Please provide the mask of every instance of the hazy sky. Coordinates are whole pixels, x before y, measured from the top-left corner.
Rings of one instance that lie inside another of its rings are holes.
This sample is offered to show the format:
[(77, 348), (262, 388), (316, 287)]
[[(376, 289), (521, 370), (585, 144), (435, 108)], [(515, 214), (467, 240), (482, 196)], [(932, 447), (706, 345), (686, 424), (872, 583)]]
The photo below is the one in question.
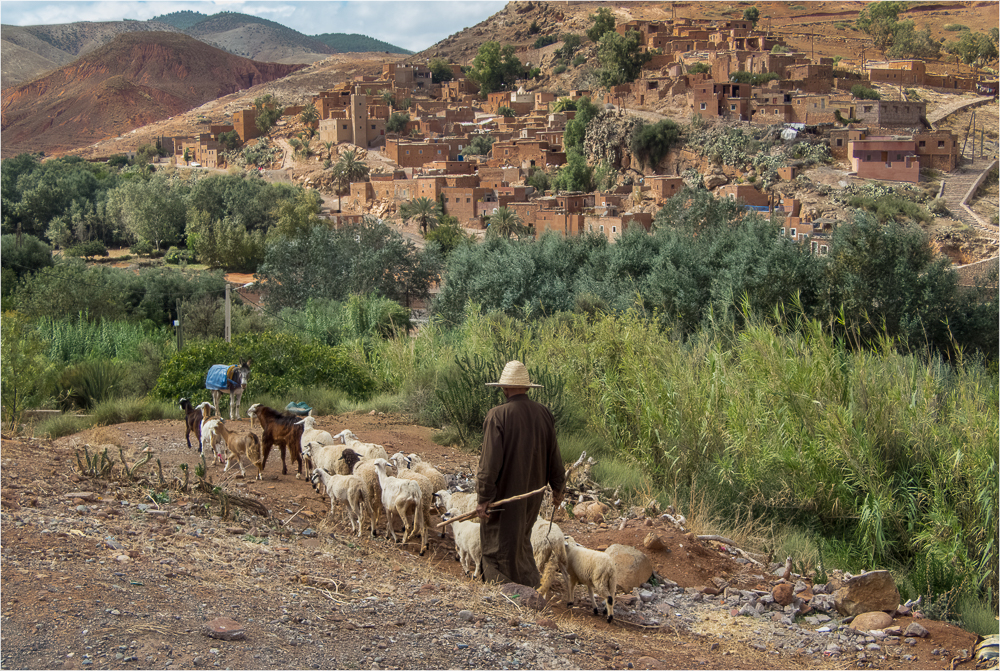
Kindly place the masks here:
[(207, 15), (228, 11), (257, 16), (274, 21), (308, 35), (327, 33), (360, 33), (414, 51), (420, 51), (464, 28), (473, 26), (504, 7), (506, 0), (423, 1), (419, 0), (351, 0), (335, 2), (326, 0), (212, 1), (199, 2), (166, 0), (148, 1), (129, 0), (81, 1), (40, 1), (0, 1), (0, 23), (17, 26), (70, 23), (80, 21), (109, 21), (127, 19), (147, 20), (155, 16), (183, 10), (197, 11)]

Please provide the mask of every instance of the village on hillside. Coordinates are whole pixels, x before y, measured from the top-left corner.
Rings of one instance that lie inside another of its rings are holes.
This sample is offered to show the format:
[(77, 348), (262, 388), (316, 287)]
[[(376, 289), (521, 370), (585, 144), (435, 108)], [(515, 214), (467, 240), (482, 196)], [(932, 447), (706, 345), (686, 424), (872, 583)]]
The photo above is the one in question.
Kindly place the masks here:
[[(305, 141), (334, 148), (333, 158), (351, 150), (353, 158), (379, 154), (384, 166), (343, 189), (336, 208), (324, 213), (337, 225), (356, 222), (365, 214), (391, 218), (413, 200), (427, 198), (467, 231), (483, 233), (500, 207), (515, 213), (524, 233), (537, 236), (549, 230), (569, 237), (592, 232), (615, 241), (628, 226), (640, 225), (650, 230), (656, 210), (682, 189), (691, 175), (671, 173), (668, 161), (643, 166), (626, 148), (613, 151), (618, 177), (615, 185), (586, 192), (536, 188), (535, 173), (549, 174), (568, 163), (564, 134), (582, 99), (620, 116), (667, 98), (685, 101), (685, 117), (709, 125), (780, 126), (784, 140), (826, 146), (833, 160), (850, 163), (844, 179), (917, 184), (922, 172), (951, 173), (963, 164), (962, 151), (970, 139), (935, 127), (914, 88), (923, 86), (941, 93), (978, 93), (964, 108), (995, 101), (997, 83), (969, 73), (931, 74), (923, 60), (821, 59), (790, 49), (781, 38), (756, 29), (754, 20), (673, 19), (656, 21), (635, 20), (615, 25), (613, 31), (638, 41), (641, 69), (635, 79), (599, 90), (537, 91), (526, 78), (484, 95), (465, 67), (452, 63), (443, 77), (428, 64), (384, 63), (381, 75), (355, 76), (281, 110), (287, 124), (307, 117)], [(751, 165), (724, 165), (694, 176), (718, 198), (730, 198), (782, 220), (781, 233), (818, 254), (829, 254), (835, 219), (803, 208), (801, 202), (761, 183)], [(175, 164), (226, 167), (226, 152), (219, 135), (236, 132), (242, 144), (259, 140), (258, 108), (237, 111), (229, 124), (218, 124), (196, 137), (160, 137), (159, 144)], [(969, 209), (964, 201), (977, 188), (962, 181), (962, 194), (942, 181), (940, 197), (954, 199), (952, 214), (994, 242), (999, 238), (997, 225)], [(562, 40), (515, 53), (526, 67), (564, 49)], [(997, 145), (986, 150), (981, 136), (975, 165), (980, 182), (990, 171)], [(794, 181), (799, 166), (792, 161), (777, 170), (780, 181)]]

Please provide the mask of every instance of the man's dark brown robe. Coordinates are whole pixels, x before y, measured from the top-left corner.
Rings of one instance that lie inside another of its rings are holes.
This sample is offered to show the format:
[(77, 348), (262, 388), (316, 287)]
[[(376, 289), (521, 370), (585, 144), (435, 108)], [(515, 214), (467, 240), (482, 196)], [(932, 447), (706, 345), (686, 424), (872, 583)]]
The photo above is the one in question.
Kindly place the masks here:
[[(478, 499), (480, 503), (496, 501), (538, 489), (548, 483), (554, 492), (562, 492), (565, 479), (564, 465), (558, 449), (553, 416), (547, 407), (530, 399), (524, 393), (508, 398), (505, 403), (490, 410), (484, 422), (484, 440), (477, 478)], [(544, 492), (524, 500), (501, 504), (502, 512), (491, 514), (489, 520), (480, 524), (483, 576), (486, 581), (513, 582), (533, 587), (539, 587), (540, 575), (534, 561), (530, 539), (531, 528), (537, 518)]]

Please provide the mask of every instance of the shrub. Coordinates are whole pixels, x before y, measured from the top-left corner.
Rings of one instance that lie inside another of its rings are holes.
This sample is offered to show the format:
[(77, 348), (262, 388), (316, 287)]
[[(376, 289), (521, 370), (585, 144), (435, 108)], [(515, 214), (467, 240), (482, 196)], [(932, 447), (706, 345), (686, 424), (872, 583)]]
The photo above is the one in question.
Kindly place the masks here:
[(670, 148), (680, 135), (680, 128), (667, 118), (654, 124), (640, 123), (633, 132), (631, 139), (631, 151), (640, 161), (642, 165), (655, 170)]
[(789, 47), (777, 44), (772, 47), (771, 52), (772, 54), (788, 53), (791, 51)]
[(587, 60), (584, 55), (581, 54), (574, 57), (571, 64), (575, 67), (579, 67), (579, 66), (584, 64)]
[(852, 96), (859, 99), (874, 100), (880, 100), (880, 94), (875, 90), (860, 84), (852, 86), (851, 91)]
[(174, 265), (193, 263), (195, 260), (195, 255), (193, 251), (185, 249), (180, 249), (176, 247), (172, 246), (167, 251), (164, 258), (167, 264)]
[(952, 23), (944, 25), (942, 29), (949, 32), (956, 32), (965, 30), (969, 30), (968, 26), (961, 24)]
[(124, 378), (124, 372), (121, 366), (110, 360), (86, 361), (66, 368), (58, 377), (56, 382), (59, 406), (65, 411), (79, 409), (84, 410), (92, 408), (99, 403), (117, 397), (121, 382)]
[(544, 35), (537, 38), (533, 44), (533, 49), (539, 49), (549, 45), (554, 44), (558, 39), (554, 36), (548, 35)]
[(140, 240), (130, 246), (130, 251), (133, 255), (151, 257), (154, 250), (153, 245), (150, 241)]
[(699, 62), (693, 64), (687, 68), (688, 74), (710, 73), (712, 68), (710, 64), (706, 62)]
[(567, 66), (563, 64), (560, 64), (553, 69), (553, 73), (557, 75), (563, 73), (567, 70)]
[(527, 79), (534, 79), (539, 77), (541, 73), (541, 67), (532, 67), (527, 74)]
[(340, 347), (331, 347), (315, 342), (305, 342), (290, 334), (266, 331), (240, 334), (233, 337), (232, 343), (216, 340), (188, 347), (165, 362), (152, 394), (159, 399), (174, 400), (183, 396), (196, 400), (207, 400), (210, 396), (204, 385), (206, 373), (211, 365), (237, 361), (241, 358), (253, 358), (253, 364), (247, 393), (249, 397), (265, 393), (283, 395), (293, 386), (325, 386), (343, 390), (351, 399), (360, 400), (368, 398), (375, 390), (375, 383), (368, 371), (351, 358), (347, 350)]

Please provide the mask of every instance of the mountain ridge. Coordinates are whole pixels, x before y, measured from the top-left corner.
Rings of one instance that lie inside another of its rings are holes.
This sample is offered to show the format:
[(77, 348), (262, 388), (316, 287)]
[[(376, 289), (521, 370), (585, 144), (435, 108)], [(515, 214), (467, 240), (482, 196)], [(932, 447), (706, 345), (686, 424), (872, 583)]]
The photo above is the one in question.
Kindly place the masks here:
[(65, 66), (24, 84), (6, 90), (0, 110), (0, 131), (5, 151), (53, 151), (85, 145), (132, 130), (185, 111), (237, 91), (281, 78), (306, 66), (257, 62), (230, 54), (178, 32), (125, 33)]

